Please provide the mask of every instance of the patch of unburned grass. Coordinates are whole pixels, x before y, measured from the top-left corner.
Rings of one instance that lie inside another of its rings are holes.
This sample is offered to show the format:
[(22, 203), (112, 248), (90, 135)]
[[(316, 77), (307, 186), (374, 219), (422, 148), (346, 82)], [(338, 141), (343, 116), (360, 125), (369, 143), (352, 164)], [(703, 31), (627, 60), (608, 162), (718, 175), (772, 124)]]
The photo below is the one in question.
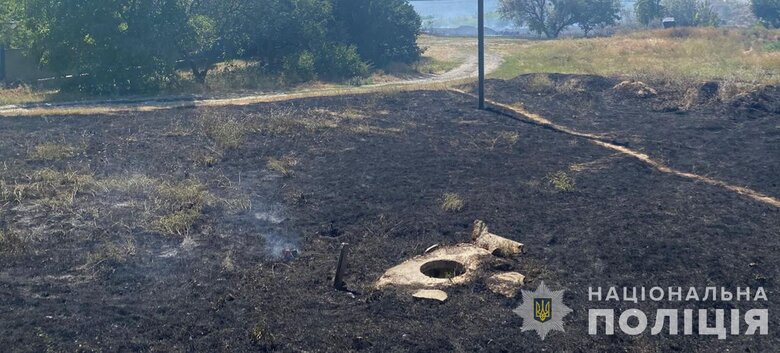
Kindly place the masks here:
[(551, 186), (556, 190), (562, 192), (567, 192), (575, 190), (575, 181), (570, 175), (563, 171), (558, 171), (550, 174), (546, 177)]
[(157, 197), (155, 201), (155, 207), (161, 215), (151, 224), (153, 229), (165, 234), (184, 236), (188, 235), (194, 224), (202, 215), (203, 208), (205, 207), (210, 196), (203, 185), (198, 182), (192, 181), (187, 181), (178, 183), (163, 183), (157, 187)]
[(97, 250), (91, 253), (87, 257), (87, 265), (90, 267), (96, 267), (106, 263), (117, 264), (124, 263), (131, 257), (136, 255), (137, 251), (135, 242), (130, 238), (116, 243), (108, 243), (102, 246)]
[(456, 193), (445, 193), (443, 196), (441, 206), (442, 210), (446, 211), (455, 212), (462, 210), (465, 204), (464, 200)]
[(138, 223), (146, 229), (168, 235), (185, 236), (189, 234), (193, 226), (202, 216), (204, 208), (212, 202), (221, 200), (212, 195), (203, 184), (196, 180), (174, 181), (167, 181), (149, 177), (144, 175), (131, 175), (124, 177), (116, 177), (104, 179), (97, 182), (103, 192), (116, 193), (111, 199), (123, 200), (128, 199), (134, 207), (138, 207), (140, 212)]
[(422, 58), (412, 65), (412, 67), (416, 72), (424, 74), (440, 74), (451, 70), (459, 66), (461, 64), (456, 60), (441, 60), (433, 57), (427, 56), (423, 56)]
[(529, 81), (528, 89), (533, 92), (544, 92), (553, 90), (555, 87), (555, 83), (551, 80), (547, 74), (539, 73), (533, 75)]
[(267, 159), (266, 168), (271, 171), (277, 172), (281, 174), (286, 177), (290, 177), (294, 175), (294, 171), (293, 168), (298, 164), (298, 160), (290, 157), (284, 157), (280, 159), (272, 158)]
[(218, 163), (220, 159), (220, 155), (213, 153), (209, 153), (197, 152), (193, 154), (192, 159), (195, 165), (208, 168), (212, 167)]
[(716, 80), (730, 79), (745, 82), (770, 84), (780, 82), (780, 53), (762, 50), (780, 35), (780, 30), (764, 30), (757, 32), (751, 29), (689, 28), (685, 29), (645, 31), (605, 38), (565, 39), (531, 42), (509, 53), (504, 63), (491, 77), (509, 79), (521, 74), (534, 73), (560, 73), (593, 74), (605, 76), (628, 76), (643, 80), (689, 81)]
[(21, 203), (27, 201), (31, 201), (52, 206), (65, 206), (72, 205), (77, 195), (82, 192), (91, 190), (96, 185), (94, 177), (91, 173), (80, 171), (60, 171), (46, 168), (35, 171), (20, 180), (9, 182), (4, 181), (0, 182), (0, 200), (8, 202), (12, 202)]
[(45, 161), (54, 160), (59, 160), (74, 157), (84, 149), (74, 145), (57, 143), (42, 143), (34, 146), (28, 157), (32, 160), (41, 160)]
[(204, 115), (199, 119), (199, 123), (202, 129), (203, 134), (211, 140), (218, 147), (224, 149), (233, 149), (238, 148), (244, 144), (247, 135), (252, 129), (245, 123), (232, 118), (221, 117), (212, 115)]
[(21, 86), (16, 88), (0, 89), (0, 105), (5, 105), (27, 103), (32, 103), (48, 101), (52, 99), (57, 93), (57, 91), (47, 90), (35, 90), (27, 86)]
[(502, 131), (495, 136), (491, 142), (491, 149), (494, 149), (497, 145), (503, 144), (510, 147), (515, 145), (519, 140), (519, 133), (512, 131)]

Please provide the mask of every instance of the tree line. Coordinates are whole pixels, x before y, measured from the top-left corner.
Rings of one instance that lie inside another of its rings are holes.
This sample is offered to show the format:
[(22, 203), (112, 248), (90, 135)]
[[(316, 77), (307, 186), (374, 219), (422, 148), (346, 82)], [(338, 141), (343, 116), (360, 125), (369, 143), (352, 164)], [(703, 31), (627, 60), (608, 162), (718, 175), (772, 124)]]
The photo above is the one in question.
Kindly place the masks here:
[[(531, 31), (549, 38), (556, 38), (566, 29), (572, 26), (577, 26), (587, 35), (596, 28), (612, 26), (620, 20), (621, 4), (619, 0), (499, 0), (499, 13), (505, 19), (510, 20), (518, 26), (526, 26)], [(659, 22), (662, 17), (674, 17), (677, 26), (715, 26), (721, 23), (709, 0), (636, 0), (634, 10), (637, 20), (642, 24), (647, 26), (655, 22)], [(750, 0), (750, 6), (754, 15), (766, 26), (780, 28), (780, 0)]]
[(4, 40), (18, 47), (28, 48), (29, 54), (43, 66), (56, 73), (77, 73), (77, 77), (67, 82), (64, 89), (99, 94), (131, 93), (155, 90), (175, 83), (179, 70), (186, 69), (197, 82), (204, 83), (210, 70), (218, 63), (233, 59), (246, 59), (258, 62), (265, 71), (283, 75), (290, 81), (306, 81), (314, 78), (341, 79), (366, 76), (371, 67), (382, 67), (393, 62), (411, 63), (419, 58), (421, 51), (416, 42), (422, 22), (408, 0), (0, 0), (0, 23)]

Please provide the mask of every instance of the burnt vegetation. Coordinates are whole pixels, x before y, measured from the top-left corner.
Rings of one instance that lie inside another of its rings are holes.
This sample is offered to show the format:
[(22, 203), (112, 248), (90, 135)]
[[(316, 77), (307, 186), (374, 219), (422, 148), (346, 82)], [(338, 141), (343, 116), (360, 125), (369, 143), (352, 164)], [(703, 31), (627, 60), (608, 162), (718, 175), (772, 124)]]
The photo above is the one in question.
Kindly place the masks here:
[[(0, 257), (3, 273), (0, 297), (6, 310), (0, 343), (14, 351), (138, 350), (143, 351), (452, 351), (508, 351), (512, 348), (601, 351), (635, 343), (621, 334), (610, 339), (588, 336), (583, 310), (587, 305), (587, 285), (604, 286), (642, 279), (654, 285), (706, 285), (763, 286), (772, 293), (777, 275), (778, 209), (721, 188), (662, 173), (637, 160), (591, 144), (588, 140), (475, 109), (471, 98), (446, 92), (419, 91), (306, 99), (239, 107), (191, 108), (114, 115), (0, 119), (0, 145), (5, 164), (0, 173)], [(777, 195), (776, 160), (765, 145), (774, 139), (778, 92), (771, 87), (729, 99), (712, 96), (680, 110), (686, 89), (652, 83), (657, 95), (646, 97), (615, 89), (621, 81), (597, 76), (549, 75), (543, 78), (531, 76), (488, 83), (497, 100), (511, 105), (521, 101), (528, 109), (584, 132), (603, 132), (621, 144), (646, 151), (672, 165)], [(526, 252), (514, 266), (532, 287), (541, 280), (567, 289), (566, 302), (574, 310), (564, 333), (543, 342), (519, 331), (522, 322), (512, 311), (521, 300), (492, 294), (483, 280), (448, 289), (449, 301), (436, 305), (415, 301), (404, 290), (375, 290), (374, 283), (387, 268), (436, 244), (454, 244), (469, 239), (473, 220), (487, 218), (501, 235), (525, 243)], [(772, 341), (736, 335), (728, 340), (654, 340), (639, 337), (648, 351), (745, 349), (766, 351)], [(81, 141), (77, 152), (44, 159), (27, 157), (43, 140)], [(333, 271), (341, 242), (352, 244), (345, 280), (353, 294), (332, 290)], [(214, 132), (215, 120), (242, 127), (241, 134)], [(206, 165), (200, 159), (204, 154), (214, 158)], [(23, 132), (30, 142), (12, 138)]]

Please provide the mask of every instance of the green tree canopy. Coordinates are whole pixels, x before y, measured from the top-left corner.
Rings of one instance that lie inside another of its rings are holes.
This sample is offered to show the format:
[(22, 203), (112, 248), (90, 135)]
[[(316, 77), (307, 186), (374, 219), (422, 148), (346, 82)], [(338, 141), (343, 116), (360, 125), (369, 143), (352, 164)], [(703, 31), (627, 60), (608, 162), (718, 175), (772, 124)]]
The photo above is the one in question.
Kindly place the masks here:
[(543, 34), (548, 38), (557, 38), (564, 29), (577, 24), (587, 33), (596, 27), (614, 24), (619, 18), (620, 5), (618, 1), (608, 0), (500, 0), (499, 9), (502, 18), (513, 21), (517, 26), (527, 26), (530, 30), (539, 34)]
[(176, 46), (171, 43), (181, 28), (186, 28), (186, 20), (182, 15), (176, 0), (119, 0), (115, 1), (95, 0), (29, 0), (26, 22), (33, 35), (31, 50), (43, 65), (58, 73), (72, 73), (77, 75), (68, 88), (100, 94), (144, 91), (158, 86), (164, 81), (171, 79), (175, 62), (179, 55)]
[(409, 63), (419, 59), (421, 51), (417, 44), (417, 37), (420, 32), (422, 21), (408, 0), (333, 0), (333, 11), (338, 28), (337, 37), (356, 46), (358, 51), (363, 58), (378, 66), (383, 66), (391, 62), (402, 62)]
[(673, 17), (678, 26), (715, 26), (718, 22), (717, 16), (711, 8), (709, 3), (705, 0), (662, 0), (662, 4), (665, 16)]
[(583, 0), (583, 6), (580, 12), (577, 25), (582, 29), (586, 36), (593, 30), (597, 28), (615, 25), (620, 18), (619, 12), (621, 8), (620, 0)]
[(763, 23), (774, 28), (780, 28), (780, 0), (751, 0), (751, 8), (756, 17)]
[(661, 0), (637, 0), (634, 6), (636, 16), (638, 21), (642, 24), (646, 26), (650, 24), (653, 20), (658, 19), (663, 16), (663, 8), (661, 4)]
[[(380, 67), (395, 61), (410, 62), (419, 58), (420, 50), (415, 42), (422, 22), (407, 0), (19, 0), (0, 0), (0, 18), (8, 17), (10, 13), (20, 13), (24, 24), (30, 31), (31, 54), (54, 72), (77, 74), (67, 87), (98, 94), (133, 92), (155, 89), (176, 80), (177, 70), (183, 64), (191, 70), (194, 78), (203, 83), (210, 68), (221, 61), (237, 58), (259, 61), (264, 72), (286, 72), (289, 80), (308, 80), (316, 77), (343, 78), (367, 75), (368, 61)], [(7, 5), (16, 5), (23, 1), (29, 6), (22, 10)]]

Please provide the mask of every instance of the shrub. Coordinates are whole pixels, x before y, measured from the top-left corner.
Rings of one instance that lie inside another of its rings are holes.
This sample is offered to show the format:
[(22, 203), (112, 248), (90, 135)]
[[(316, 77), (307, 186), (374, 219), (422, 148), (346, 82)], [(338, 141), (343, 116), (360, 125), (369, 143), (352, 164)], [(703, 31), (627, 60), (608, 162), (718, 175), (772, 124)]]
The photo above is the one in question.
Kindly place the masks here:
[(419, 59), (421, 51), (417, 44), (417, 39), (423, 22), (408, 0), (333, 0), (333, 11), (341, 36), (350, 43), (355, 45), (362, 58), (377, 66), (382, 67), (393, 62), (411, 63)]
[(317, 72), (315, 64), (315, 56), (310, 51), (304, 50), (302, 52), (285, 57), (282, 64), (283, 76), (288, 83), (311, 81), (317, 77)]
[(356, 77), (361, 78), (368, 76), (370, 70), (370, 66), (362, 60), (355, 46), (349, 45), (326, 45), (322, 51), (318, 63), (318, 72), (325, 78), (329, 79), (352, 78)]

